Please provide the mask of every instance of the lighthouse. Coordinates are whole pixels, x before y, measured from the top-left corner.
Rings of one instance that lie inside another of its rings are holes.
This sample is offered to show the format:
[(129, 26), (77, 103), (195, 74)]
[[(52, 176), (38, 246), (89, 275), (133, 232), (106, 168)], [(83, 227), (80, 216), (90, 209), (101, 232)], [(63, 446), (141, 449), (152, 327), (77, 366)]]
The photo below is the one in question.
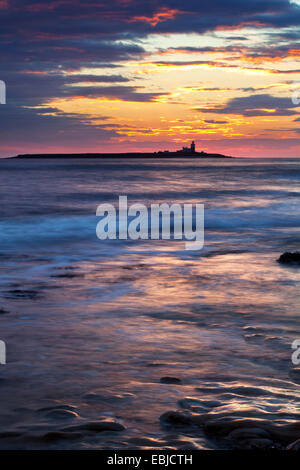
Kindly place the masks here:
[(191, 146), (191, 153), (195, 153), (195, 143), (196, 142), (192, 141)]

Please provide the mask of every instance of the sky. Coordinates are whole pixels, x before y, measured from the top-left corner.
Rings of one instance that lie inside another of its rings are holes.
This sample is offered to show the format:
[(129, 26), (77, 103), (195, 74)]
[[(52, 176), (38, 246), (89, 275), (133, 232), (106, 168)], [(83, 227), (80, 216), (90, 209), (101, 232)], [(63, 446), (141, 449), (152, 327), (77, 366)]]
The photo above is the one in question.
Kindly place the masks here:
[(0, 157), (23, 153), (102, 152), (175, 150), (195, 140), (198, 151), (219, 152), (240, 157), (300, 157), (300, 46), (300, 0), (113, 0), (105, 1), (53, 0), (42, 1), (0, 0), (1, 79), (6, 83), (6, 104), (0, 104)]

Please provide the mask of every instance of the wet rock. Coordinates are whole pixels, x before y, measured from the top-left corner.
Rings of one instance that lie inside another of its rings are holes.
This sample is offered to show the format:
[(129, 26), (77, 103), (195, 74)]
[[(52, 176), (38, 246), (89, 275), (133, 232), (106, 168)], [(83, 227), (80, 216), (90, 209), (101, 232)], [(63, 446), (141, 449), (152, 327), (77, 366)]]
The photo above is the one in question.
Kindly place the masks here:
[(229, 440), (230, 439), (237, 440), (243, 440), (249, 438), (270, 438), (270, 434), (264, 429), (260, 428), (239, 428), (234, 430), (228, 435)]
[(238, 395), (243, 395), (252, 397), (265, 396), (269, 396), (271, 393), (269, 391), (262, 388), (257, 387), (245, 386), (237, 386), (231, 388), (230, 391), (231, 392)]
[(254, 333), (258, 331), (259, 330), (261, 330), (258, 327), (248, 326), (249, 325), (245, 326), (244, 325), (243, 330), (250, 333)]
[(77, 409), (77, 407), (69, 405), (52, 405), (54, 406), (45, 407), (41, 408), (35, 411), (38, 413), (42, 413), (54, 410), (63, 410), (74, 411), (74, 413)]
[(292, 443), (288, 445), (286, 449), (289, 450), (298, 450), (299, 452), (300, 448), (300, 439), (296, 440), (298, 441), (292, 442)]
[(5, 308), (0, 308), (0, 315), (9, 313), (10, 312), (4, 309)]
[(39, 292), (35, 290), (28, 290), (16, 289), (15, 289), (7, 291), (4, 295), (4, 297), (10, 299), (24, 299), (33, 300), (39, 297), (40, 297), (40, 292)]
[(254, 341), (259, 339), (263, 339), (266, 337), (263, 334), (259, 333), (255, 333), (251, 334), (245, 334), (244, 337), (246, 341)]
[(104, 401), (103, 399), (103, 395), (95, 393), (96, 392), (90, 392), (92, 393), (88, 393), (83, 396), (84, 400), (88, 401), (89, 402), (99, 402)]
[(248, 396), (253, 397), (264, 396), (268, 396), (272, 394), (271, 392), (265, 389), (258, 387), (253, 387), (245, 385), (237, 386), (228, 384), (228, 386), (214, 386), (196, 387), (195, 390), (202, 393), (209, 394), (232, 394), (232, 399), (236, 395)]
[(203, 405), (208, 407), (211, 408), (219, 407), (223, 405), (223, 403), (217, 400), (210, 400), (206, 401), (202, 401), (202, 403)]
[(273, 426), (269, 429), (270, 435), (279, 441), (279, 442), (283, 444), (287, 444), (290, 442), (296, 441), (299, 437), (300, 433), (300, 422), (298, 421), (296, 422), (291, 423), (284, 425), (277, 425)]
[(51, 431), (44, 434), (38, 435), (40, 434), (28, 434), (25, 438), (25, 440), (32, 441), (45, 441), (49, 442), (61, 440), (71, 440), (80, 439), (84, 437), (83, 433), (73, 432), (55, 431)]
[[(187, 409), (196, 410), (199, 408), (203, 408), (203, 404), (202, 403), (199, 399), (191, 397), (187, 397), (179, 400), (178, 403), (180, 407)], [(204, 408), (207, 409), (207, 407)]]
[(205, 414), (200, 414), (194, 415), (191, 417), (191, 421), (194, 425), (202, 427), (210, 418), (210, 417), (209, 413), (203, 413)]
[(69, 270), (73, 270), (78, 269), (78, 266), (67, 265), (65, 266), (58, 267), (55, 269), (64, 271)]
[(251, 418), (243, 419), (244, 418), (239, 419), (235, 419), (231, 417), (224, 418), (213, 420), (209, 420), (205, 423), (204, 428), (204, 432), (209, 435), (216, 436), (227, 436), (233, 431), (240, 428), (256, 428), (265, 429), (268, 427), (268, 423), (262, 420), (256, 420)]
[(191, 417), (186, 415), (186, 414), (179, 412), (172, 411), (168, 411), (159, 417), (162, 424), (172, 425), (173, 426), (179, 426), (188, 425), (192, 423)]
[(78, 418), (79, 416), (76, 412), (64, 409), (55, 409), (46, 413), (46, 417), (48, 418), (55, 419), (71, 419)]
[[(242, 441), (244, 435), (247, 439), (247, 433), (251, 433), (250, 439), (257, 438), (257, 439), (266, 438), (282, 445), (285, 445), (290, 442), (299, 438), (300, 432), (300, 423), (297, 421), (287, 424), (280, 424), (261, 419), (253, 418), (237, 418), (228, 416), (227, 417), (214, 420), (208, 419), (204, 425), (204, 432), (208, 435), (216, 437), (227, 437)], [(256, 429), (260, 429), (260, 435), (253, 435), (257, 432)], [(266, 431), (267, 435), (263, 436), (262, 434), (262, 430)]]
[(177, 449), (178, 450), (182, 451), (187, 450), (200, 450), (201, 448), (194, 443), (190, 442), (188, 442), (186, 443), (178, 446)]
[(181, 379), (175, 377), (171, 377), (168, 376), (160, 378), (160, 383), (167, 384), (180, 384), (182, 383)]
[(114, 421), (108, 420), (102, 420), (104, 421), (91, 422), (85, 423), (80, 425), (70, 426), (61, 430), (64, 432), (82, 431), (97, 432), (112, 431), (116, 432), (125, 430), (125, 427), (121, 425), (121, 424)]
[(182, 408), (191, 410), (195, 412), (201, 412), (199, 413), (211, 411), (210, 410), (210, 409), (221, 406), (222, 404), (221, 402), (214, 400), (210, 400), (202, 401), (195, 398), (189, 397), (184, 398), (178, 401), (178, 405)]
[(183, 399), (178, 401), (178, 404), (181, 408), (191, 410), (192, 412), (199, 413), (207, 413), (211, 410), (207, 407), (202, 405), (200, 401), (197, 403), (198, 400), (193, 400), (193, 401), (185, 399)]
[(219, 407), (209, 410), (209, 414), (212, 420), (223, 419), (227, 418), (234, 420), (238, 419), (245, 420), (249, 418), (255, 419), (259, 419), (263, 417), (269, 415), (265, 412), (259, 411), (258, 408), (249, 404), (243, 404), (242, 406), (238, 403), (232, 403)]
[(270, 449), (275, 446), (274, 445), (272, 440), (265, 438), (257, 438), (253, 439), (247, 439), (240, 442), (238, 444), (235, 448), (246, 450), (252, 450), (259, 449), (263, 450), (266, 449)]
[(75, 278), (84, 277), (84, 275), (80, 273), (68, 272), (64, 273), (61, 273), (49, 276), (52, 278), (62, 278), (71, 279)]
[(299, 265), (300, 267), (300, 252), (286, 252), (282, 254), (277, 261), (278, 263), (282, 264)]
[(281, 342), (280, 338), (279, 338), (275, 336), (266, 336), (264, 340), (265, 342), (276, 343), (280, 344)]

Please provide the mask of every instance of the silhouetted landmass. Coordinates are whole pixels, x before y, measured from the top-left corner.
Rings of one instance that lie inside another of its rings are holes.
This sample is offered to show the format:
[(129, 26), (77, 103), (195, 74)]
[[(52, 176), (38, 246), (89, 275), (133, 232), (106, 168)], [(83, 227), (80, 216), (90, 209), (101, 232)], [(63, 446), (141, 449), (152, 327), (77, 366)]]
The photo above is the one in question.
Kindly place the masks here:
[(281, 264), (293, 264), (300, 265), (300, 252), (286, 252), (282, 254), (277, 261)]
[(154, 158), (158, 159), (165, 158), (193, 158), (197, 159), (208, 158), (233, 158), (233, 157), (220, 154), (213, 153), (197, 152), (193, 153), (175, 152), (159, 152), (143, 153), (134, 152), (130, 153), (83, 153), (61, 154), (29, 154), (19, 155), (13, 158), (25, 159), (28, 158), (109, 158)]

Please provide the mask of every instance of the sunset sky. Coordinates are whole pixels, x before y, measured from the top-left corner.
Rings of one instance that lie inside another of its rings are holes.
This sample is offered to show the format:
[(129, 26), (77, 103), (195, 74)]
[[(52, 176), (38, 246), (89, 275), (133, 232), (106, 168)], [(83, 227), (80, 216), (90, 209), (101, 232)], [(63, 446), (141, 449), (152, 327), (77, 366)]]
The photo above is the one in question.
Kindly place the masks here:
[(196, 140), (197, 150), (216, 151), (237, 156), (300, 157), (300, 107), (291, 100), (300, 88), (299, 40), (300, 36), (300, 0), (180, 0), (134, 0), (86, 1), (72, 0), (40, 1), (0, 0), (1, 34), (1, 66), (0, 79), (5, 81), (7, 89), (7, 105), (0, 105), (1, 132), (0, 157), (33, 152), (88, 152), (173, 150)]

